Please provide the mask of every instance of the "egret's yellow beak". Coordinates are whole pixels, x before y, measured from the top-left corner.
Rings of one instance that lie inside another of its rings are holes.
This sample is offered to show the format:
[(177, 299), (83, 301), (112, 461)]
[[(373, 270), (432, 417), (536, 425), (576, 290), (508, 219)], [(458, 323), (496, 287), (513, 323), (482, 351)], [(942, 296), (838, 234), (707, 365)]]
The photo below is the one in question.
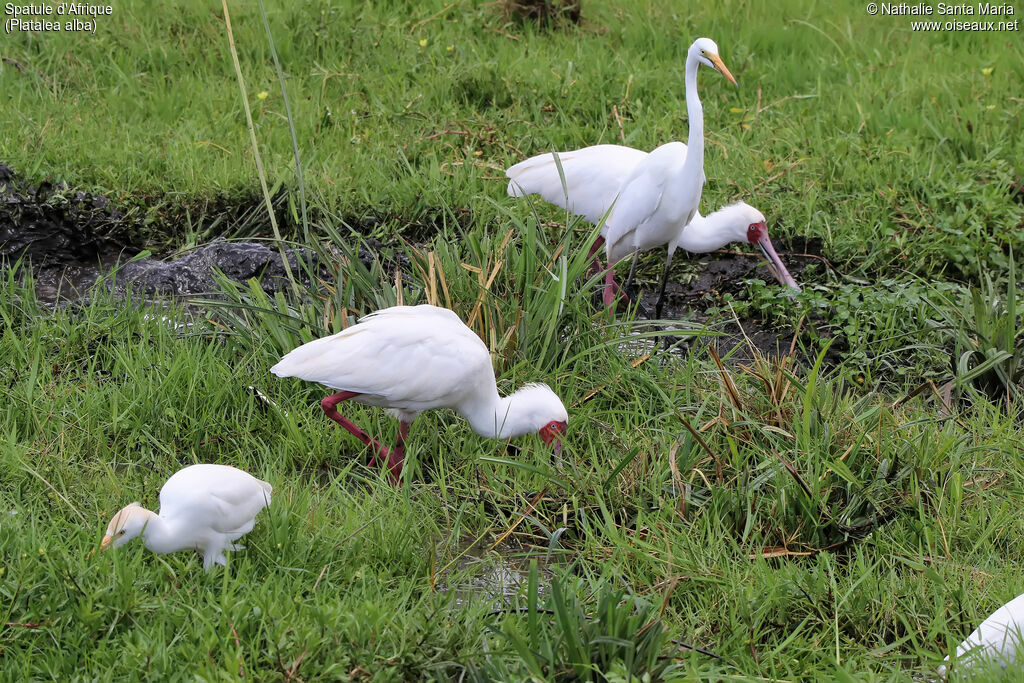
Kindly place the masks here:
[(723, 62), (718, 54), (709, 53), (708, 56), (717, 70), (736, 86), (737, 82)]
[(101, 541), (100, 548), (101, 551), (106, 550), (110, 545), (113, 539), (112, 535), (105, 535)]

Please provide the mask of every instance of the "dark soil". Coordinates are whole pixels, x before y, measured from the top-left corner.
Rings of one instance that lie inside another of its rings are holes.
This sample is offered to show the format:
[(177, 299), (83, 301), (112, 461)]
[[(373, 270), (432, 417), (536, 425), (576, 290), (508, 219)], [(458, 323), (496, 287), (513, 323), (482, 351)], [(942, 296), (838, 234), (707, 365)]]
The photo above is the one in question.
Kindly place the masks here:
[[(39, 298), (49, 303), (80, 298), (103, 276), (115, 291), (144, 296), (209, 294), (216, 291), (215, 270), (240, 283), (256, 277), (268, 292), (282, 288), (287, 282), (280, 251), (260, 242), (217, 239), (177, 259), (136, 258), (143, 247), (138, 241), (154, 231), (153, 225), (134, 212), (120, 210), (104, 196), (75, 190), (64, 183), (30, 185), (19, 180), (9, 167), (0, 164), (0, 259), (9, 263), (23, 258), (32, 266)], [(740, 293), (752, 279), (764, 281), (766, 286), (778, 287), (761, 258), (752, 253), (722, 251), (709, 254), (677, 255), (667, 292), (663, 318), (700, 322), (707, 320), (700, 312), (721, 302), (723, 294)], [(737, 347), (733, 359), (749, 362), (755, 350), (763, 354), (776, 356), (789, 350), (794, 329), (773, 330), (752, 319), (715, 326), (727, 334), (715, 344), (722, 355)], [(806, 271), (821, 267), (820, 243), (811, 241), (798, 245), (778, 244), (788, 268), (799, 282)], [(661, 260), (655, 251), (640, 270), (641, 302), (653, 312)], [(220, 206), (215, 210), (224, 228), (232, 224), (231, 216), (246, 215), (254, 209), (248, 199), (238, 207)], [(367, 264), (382, 253), (385, 246), (377, 239), (363, 238), (359, 256)], [(373, 232), (382, 223), (371, 216), (349, 222), (359, 232)], [(429, 240), (429, 225), (408, 224), (418, 239)], [(295, 252), (285, 251), (291, 268), (297, 275), (302, 273)], [(408, 263), (395, 263), (404, 270)], [(330, 277), (322, 268), (319, 276)]]
[(123, 237), (125, 230), (134, 227), (128, 219), (104, 197), (74, 190), (65, 183), (30, 185), (20, 182), (8, 166), (0, 164), (0, 257), (10, 260), (24, 256), (30, 258), (37, 268), (66, 264), (95, 262), (102, 257), (122, 251), (127, 245)]
[[(51, 304), (59, 299), (79, 299), (103, 275), (118, 292), (131, 291), (142, 296), (208, 294), (217, 290), (213, 272), (218, 270), (239, 283), (256, 277), (267, 291), (279, 290), (287, 280), (280, 252), (259, 242), (240, 242), (218, 239), (178, 259), (135, 258), (143, 248), (132, 242), (153, 231), (152, 226), (134, 213), (120, 210), (104, 196), (74, 190), (65, 183), (30, 185), (19, 180), (8, 166), (0, 164), (0, 261), (12, 263), (22, 259), (32, 266), (39, 298)], [(295, 253), (286, 250), (289, 265), (298, 276), (302, 273)], [(252, 210), (243, 208), (219, 213), (220, 218)]]
[[(730, 249), (704, 254), (693, 254), (677, 251), (673, 261), (672, 274), (666, 289), (662, 318), (703, 324), (711, 319), (702, 312), (713, 306), (720, 307), (725, 294), (741, 296), (748, 287), (781, 287), (771, 274), (763, 258), (754, 253)], [(719, 316), (713, 328), (723, 334), (713, 343), (722, 357), (732, 351), (731, 362), (751, 363), (755, 353), (767, 356), (778, 356), (788, 353), (797, 330), (791, 327), (771, 327), (756, 319), (727, 320), (723, 322)], [(821, 241), (817, 239), (801, 239), (794, 245), (779, 240), (777, 246), (787, 268), (798, 282), (815, 281), (821, 277), (821, 270), (827, 268), (826, 261), (821, 256)], [(640, 301), (645, 311), (654, 316), (664, 252), (655, 250), (644, 259), (648, 265), (639, 269)], [(826, 356), (826, 362), (839, 363), (845, 344), (832, 344)], [(827, 330), (820, 329), (817, 337), (829, 337)], [(814, 325), (816, 321), (805, 321), (805, 326)], [(686, 341), (680, 348), (687, 349), (690, 344)]]

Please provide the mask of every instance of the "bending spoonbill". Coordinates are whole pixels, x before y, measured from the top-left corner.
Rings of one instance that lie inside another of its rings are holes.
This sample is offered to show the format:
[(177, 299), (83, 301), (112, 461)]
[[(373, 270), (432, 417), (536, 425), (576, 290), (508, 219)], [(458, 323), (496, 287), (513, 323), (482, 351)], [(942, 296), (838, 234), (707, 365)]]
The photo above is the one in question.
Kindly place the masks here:
[[(1018, 650), (1024, 643), (1024, 593), (1001, 607), (986, 619), (958, 646), (956, 651), (957, 665), (961, 670), (986, 663), (997, 663), (1004, 668), (1017, 660)], [(944, 677), (946, 673), (946, 664), (938, 668), (939, 675)], [(946, 656), (945, 661), (949, 661), (950, 657)]]
[(159, 493), (160, 513), (155, 513), (134, 502), (118, 511), (109, 524), (100, 546), (101, 550), (118, 547), (141, 535), (147, 548), (152, 552), (164, 554), (193, 548), (202, 555), (204, 569), (208, 570), (215, 564), (226, 565), (225, 551), (243, 549), (233, 543), (254, 528), (256, 514), (271, 502), (272, 486), (237, 468), (215, 464), (197, 464), (180, 469), (166, 481)]
[[(489, 351), (479, 337), (451, 310), (429, 305), (389, 307), (362, 317), (357, 324), (331, 336), (312, 341), (289, 352), (270, 371), (280, 377), (296, 377), (340, 390), (320, 401), (325, 414), (367, 445), (372, 445), (376, 452), (369, 465), (373, 466), (378, 457), (388, 465), (392, 481), (397, 482), (402, 470), (405, 443), (411, 423), (423, 410), (449, 407), (468, 420), (475, 433), (488, 438), (505, 439), (535, 432), (558, 453), (568, 418), (564, 404), (546, 384), (529, 384), (507, 397), (499, 397)], [(337, 404), (350, 399), (367, 405), (388, 408), (400, 421), (396, 446), (390, 451), (337, 411)]]
[[(537, 193), (546, 201), (579, 215), (596, 225), (612, 206), (619, 187), (649, 155), (641, 150), (619, 145), (604, 144), (557, 154), (565, 180), (564, 188), (553, 153), (541, 154), (514, 165), (505, 172), (509, 179), (507, 191), (513, 198)], [(704, 253), (716, 250), (733, 241), (747, 241), (758, 246), (768, 262), (771, 272), (781, 284), (800, 289), (776, 252), (768, 235), (766, 221), (762, 213), (744, 202), (725, 207), (705, 217), (696, 211), (688, 225), (677, 224), (675, 235), (667, 242), (667, 256), (656, 306), (656, 317), (660, 317), (669, 270), (675, 249), (679, 247), (694, 253)], [(616, 287), (611, 266), (633, 250), (632, 243), (613, 240), (606, 223), (589, 254), (594, 257), (591, 274), (601, 270), (595, 253), (604, 244), (609, 257), (604, 299), (606, 305), (611, 305)]]
[[(634, 255), (628, 282), (631, 282), (639, 252), (670, 243), (682, 227), (690, 223), (697, 211), (704, 182), (704, 126), (702, 106), (697, 91), (697, 73), (701, 64), (718, 71), (735, 85), (736, 81), (720, 58), (716, 42), (707, 38), (699, 38), (689, 47), (685, 67), (685, 97), (689, 122), (688, 143), (669, 142), (635, 160), (613, 189), (609, 184), (602, 188), (606, 202), (615, 200), (606, 218), (602, 232), (609, 260), (609, 271), (606, 277), (605, 304), (611, 306), (614, 299), (614, 277), (610, 270), (611, 265), (629, 253)], [(509, 192), (515, 196), (513, 186), (538, 157), (534, 157), (509, 168), (505, 174), (510, 178)], [(588, 203), (590, 188), (574, 194), (588, 194), (578, 198), (569, 192), (570, 205)], [(604, 211), (599, 212), (595, 218), (589, 209), (586, 214), (595, 224)], [(556, 170), (555, 175), (555, 189), (562, 189)], [(520, 183), (526, 194), (535, 191)], [(607, 146), (598, 146), (579, 151), (600, 149)]]

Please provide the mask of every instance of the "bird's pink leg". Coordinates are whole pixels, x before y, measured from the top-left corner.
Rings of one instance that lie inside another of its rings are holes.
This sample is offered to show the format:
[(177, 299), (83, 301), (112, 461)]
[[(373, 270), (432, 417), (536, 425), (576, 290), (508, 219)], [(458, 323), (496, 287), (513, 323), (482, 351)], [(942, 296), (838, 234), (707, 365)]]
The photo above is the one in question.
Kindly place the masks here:
[(605, 278), (605, 284), (603, 296), (604, 305), (607, 307), (614, 307), (616, 296), (620, 296), (627, 302), (631, 300), (628, 294), (621, 289), (614, 279), (614, 270), (610, 268), (606, 271)]
[(615, 303), (615, 298), (618, 288), (614, 280), (614, 270), (610, 268), (606, 271), (605, 278), (605, 285), (603, 291), (603, 302), (606, 307), (613, 310)]
[(359, 395), (359, 392), (342, 391), (326, 397), (321, 402), (321, 407), (328, 417), (340, 425), (365, 444), (373, 447), (376, 452), (370, 463), (371, 468), (376, 461), (378, 456), (384, 460), (388, 460), (390, 456), (388, 449), (384, 447), (377, 441), (373, 439), (363, 430), (338, 412), (337, 405), (342, 402)]
[(593, 259), (588, 271), (588, 276), (592, 276), (600, 272), (601, 268), (599, 257), (597, 255), (600, 249), (605, 243), (605, 239), (599, 234), (593, 243), (588, 255), (588, 259)]

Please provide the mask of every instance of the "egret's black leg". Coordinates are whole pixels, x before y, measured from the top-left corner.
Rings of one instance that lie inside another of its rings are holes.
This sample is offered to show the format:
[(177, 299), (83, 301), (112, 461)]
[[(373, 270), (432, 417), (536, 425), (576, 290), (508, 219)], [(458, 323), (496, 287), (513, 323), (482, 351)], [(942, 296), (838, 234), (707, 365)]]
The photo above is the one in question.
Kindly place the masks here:
[(663, 303), (673, 255), (671, 250), (667, 253), (667, 258), (660, 285), (658, 297), (655, 308), (655, 317), (661, 320)]

